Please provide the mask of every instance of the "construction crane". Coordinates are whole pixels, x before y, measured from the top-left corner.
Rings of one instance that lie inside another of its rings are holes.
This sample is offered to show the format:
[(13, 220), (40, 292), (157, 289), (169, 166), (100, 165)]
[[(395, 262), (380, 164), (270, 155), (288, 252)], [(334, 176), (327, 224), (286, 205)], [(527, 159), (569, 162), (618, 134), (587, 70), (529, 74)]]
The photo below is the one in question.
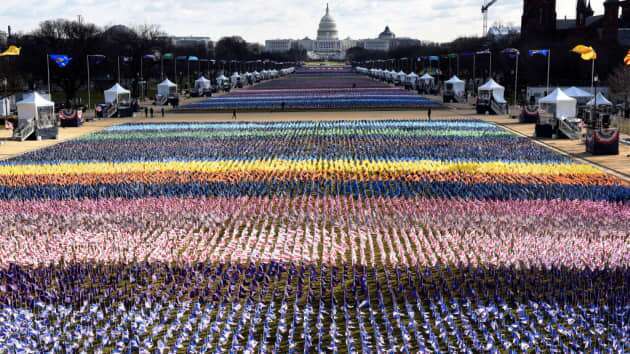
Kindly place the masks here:
[(482, 36), (486, 36), (488, 31), (488, 12), (489, 8), (497, 2), (497, 0), (484, 0), (481, 10), (483, 18), (483, 31)]

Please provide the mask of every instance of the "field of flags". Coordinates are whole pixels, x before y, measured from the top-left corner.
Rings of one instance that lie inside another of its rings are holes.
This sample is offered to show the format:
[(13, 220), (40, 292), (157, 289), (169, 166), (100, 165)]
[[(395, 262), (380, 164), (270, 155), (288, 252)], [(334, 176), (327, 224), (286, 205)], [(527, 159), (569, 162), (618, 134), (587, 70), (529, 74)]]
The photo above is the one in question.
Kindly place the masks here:
[(210, 98), (202, 102), (183, 105), (179, 109), (183, 111), (191, 110), (196, 111), (231, 111), (235, 109), (240, 111), (278, 110), (283, 108), (287, 110), (307, 110), (311, 109), (330, 110), (350, 110), (370, 108), (377, 109), (389, 109), (402, 108), (406, 109), (436, 107), (437, 103), (399, 87), (392, 87), (384, 83), (372, 80), (366, 76), (355, 73), (348, 69), (329, 71), (308, 68), (299, 70), (294, 74), (275, 80), (270, 80), (242, 90), (236, 90), (226, 95)]
[(627, 351), (630, 282), (630, 184), (588, 165), (580, 164), (486, 122), (470, 120), (414, 121), (386, 121), (177, 123), (123, 124), (0, 163), (0, 205), (3, 236), (0, 240), (0, 352), (213, 353), (425, 353), (599, 352), (622, 353)]

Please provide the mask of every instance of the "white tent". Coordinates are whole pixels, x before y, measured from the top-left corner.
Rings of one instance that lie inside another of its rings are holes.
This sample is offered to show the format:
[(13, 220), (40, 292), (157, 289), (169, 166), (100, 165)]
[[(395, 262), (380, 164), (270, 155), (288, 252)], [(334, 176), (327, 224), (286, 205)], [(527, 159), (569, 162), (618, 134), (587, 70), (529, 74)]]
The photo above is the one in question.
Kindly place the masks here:
[(109, 89), (104, 91), (105, 103), (122, 102), (129, 101), (131, 94), (129, 90), (127, 90), (117, 83)]
[(167, 79), (157, 85), (157, 91), (158, 95), (165, 97), (176, 94), (177, 90), (177, 85), (169, 80)]
[(545, 97), (540, 99), (539, 102), (543, 109), (550, 113), (555, 114), (556, 117), (572, 118), (576, 117), (577, 109), (577, 100), (569, 96), (563, 91), (559, 87), (552, 92), (552, 93)]
[(593, 98), (593, 95), (590, 93), (574, 86), (566, 90), (564, 90), (564, 93), (570, 97), (574, 98), (579, 102), (577, 103), (581, 102), (583, 103)]
[(226, 80), (227, 82), (228, 78), (222, 74), (223, 75), (218, 76), (216, 80), (219, 85), (222, 85)]
[(407, 74), (403, 71), (401, 69), (401, 71), (397, 73), (398, 78), (401, 82), (405, 82), (407, 77)]
[(434, 81), (434, 77), (427, 73), (426, 73), (420, 77), (420, 81), (421, 81), (425, 84), (429, 84), (433, 82)]
[(591, 99), (587, 104), (589, 106), (594, 106), (595, 104), (598, 106), (613, 106), (612, 102), (605, 98), (603, 94), (600, 91), (595, 98)]
[(196, 80), (195, 83), (195, 88), (198, 89), (209, 89), (211, 88), (211, 84), (210, 80), (209, 80), (203, 76), (202, 76)]
[(505, 88), (492, 79), (491, 79), (483, 85), (478, 88), (479, 93), (481, 96), (481, 92), (491, 92), (493, 99), (498, 103), (506, 103), (504, 98)]
[(49, 111), (54, 114), (54, 103), (48, 100), (36, 92), (26, 95), (22, 101), (17, 102), (18, 120), (24, 119), (29, 120), (34, 118), (37, 119), (39, 118), (39, 113), (41, 109), (45, 109)]
[(419, 80), (419, 76), (413, 72), (408, 75), (407, 76), (407, 81), (412, 84), (414, 84)]
[(447, 90), (449, 85), (452, 87), (450, 89), (457, 95), (463, 95), (465, 91), (465, 81), (459, 79), (455, 74), (452, 78), (445, 82), (446, 86), (447, 84)]
[(231, 77), (231, 81), (234, 85), (238, 83), (238, 82), (241, 78), (240, 74), (236, 72), (235, 71)]

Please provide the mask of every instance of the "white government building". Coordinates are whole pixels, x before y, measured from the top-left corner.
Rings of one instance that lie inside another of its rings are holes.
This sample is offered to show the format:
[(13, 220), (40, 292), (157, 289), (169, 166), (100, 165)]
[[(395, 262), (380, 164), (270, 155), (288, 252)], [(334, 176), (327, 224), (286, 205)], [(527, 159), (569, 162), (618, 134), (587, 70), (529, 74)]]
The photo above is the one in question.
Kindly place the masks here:
[(330, 14), (329, 6), (327, 4), (325, 14), (320, 21), (317, 33), (317, 38), (313, 40), (307, 37), (301, 40), (287, 39), (274, 39), (265, 41), (265, 51), (270, 52), (286, 52), (294, 48), (302, 48), (306, 50), (310, 59), (321, 60), (343, 60), (347, 50), (353, 47), (361, 47), (369, 50), (388, 51), (394, 48), (400, 43), (413, 43), (418, 41), (406, 38), (402, 39), (397, 39), (395, 35), (388, 26), (385, 29), (377, 38), (373, 39), (356, 40), (349, 38), (339, 40), (338, 32), (336, 22)]

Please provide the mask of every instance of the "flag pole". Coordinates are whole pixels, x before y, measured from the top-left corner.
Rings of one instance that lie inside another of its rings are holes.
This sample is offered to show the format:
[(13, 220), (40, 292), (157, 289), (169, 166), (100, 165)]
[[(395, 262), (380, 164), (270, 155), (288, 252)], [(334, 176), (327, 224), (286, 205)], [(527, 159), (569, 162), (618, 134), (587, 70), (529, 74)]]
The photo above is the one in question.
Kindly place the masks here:
[(456, 59), (457, 57), (457, 76), (461, 75), (460, 74), (460, 72), (459, 68), (460, 70), (459, 54), (458, 52)]
[[(594, 97), (595, 96), (594, 83), (594, 79), (595, 61), (597, 59), (593, 59), (592, 62), (592, 68), (591, 85), (591, 89), (593, 93)], [(595, 102), (595, 107), (597, 103), (598, 102)], [(596, 96), (595, 99), (596, 101)]]
[[(145, 81), (143, 77), (143, 57), (141, 54), (140, 59), (140, 79), (141, 81)], [(140, 84), (140, 96), (143, 101), (144, 98), (144, 90), (142, 86), (144, 84)]]
[(46, 54), (47, 70), (48, 88), (49, 99), (52, 101), (51, 83), (50, 76), (50, 72), (49, 59), (50, 55), (48, 54)]
[(489, 76), (491, 80), (492, 78), (492, 53), (493, 52), (489, 51)]
[(89, 110), (91, 105), (91, 101), (90, 76), (90, 70), (89, 55), (86, 55), (87, 73), (87, 83), (88, 101), (88, 110)]
[(476, 53), (473, 53), (473, 70), (472, 74), (473, 86), (476, 86)]
[(551, 54), (551, 50), (550, 48), (548, 54), (547, 59), (548, 57), (547, 66), (547, 94), (549, 94), (550, 84), (550, 62)]
[(515, 71), (515, 75), (514, 94), (514, 99), (513, 104), (515, 105), (517, 104), (517, 100), (518, 80), (518, 74), (519, 62), (520, 52), (518, 52), (516, 56)]

